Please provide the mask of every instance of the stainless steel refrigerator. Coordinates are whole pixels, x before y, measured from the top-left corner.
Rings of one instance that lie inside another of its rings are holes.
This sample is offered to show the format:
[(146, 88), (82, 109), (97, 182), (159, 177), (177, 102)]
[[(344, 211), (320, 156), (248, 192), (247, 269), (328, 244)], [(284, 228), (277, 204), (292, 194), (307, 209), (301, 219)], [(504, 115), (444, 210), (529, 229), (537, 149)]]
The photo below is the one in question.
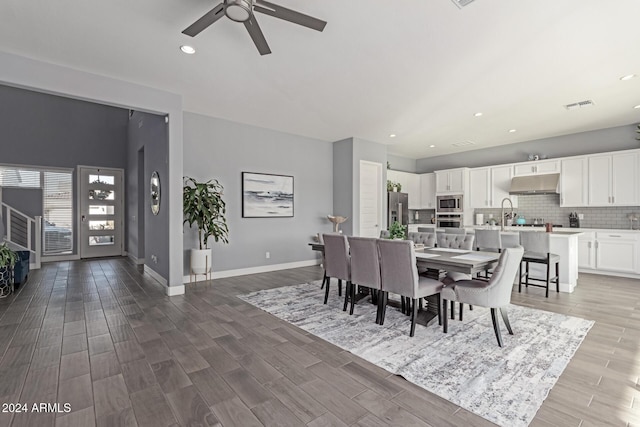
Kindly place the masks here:
[(388, 225), (387, 229), (396, 221), (400, 222), (403, 225), (408, 225), (409, 210), (408, 207), (408, 193), (392, 192), (388, 192), (388, 216), (387, 214), (388, 221)]

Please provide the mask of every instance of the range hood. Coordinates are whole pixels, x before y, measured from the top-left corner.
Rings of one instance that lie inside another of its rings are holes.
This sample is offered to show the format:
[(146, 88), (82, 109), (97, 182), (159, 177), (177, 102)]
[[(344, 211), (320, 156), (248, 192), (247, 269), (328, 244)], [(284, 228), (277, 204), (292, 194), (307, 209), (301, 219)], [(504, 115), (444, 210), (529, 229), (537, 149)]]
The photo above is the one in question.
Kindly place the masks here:
[(558, 186), (560, 174), (558, 173), (553, 174), (545, 174), (539, 175), (521, 176), (512, 178), (509, 194), (514, 195), (543, 194), (558, 194)]

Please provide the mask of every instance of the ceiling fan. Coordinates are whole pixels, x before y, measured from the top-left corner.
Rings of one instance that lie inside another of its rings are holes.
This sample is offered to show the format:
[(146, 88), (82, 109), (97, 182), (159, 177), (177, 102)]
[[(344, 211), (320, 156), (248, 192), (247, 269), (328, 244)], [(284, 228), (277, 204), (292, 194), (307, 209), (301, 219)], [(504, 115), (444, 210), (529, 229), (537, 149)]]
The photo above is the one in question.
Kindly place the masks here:
[(258, 12), (291, 22), (306, 27), (322, 32), (326, 24), (326, 22), (263, 0), (224, 0), (219, 4), (183, 31), (181, 33), (194, 37), (208, 27), (216, 22), (225, 14), (229, 19), (238, 22), (242, 22), (245, 26), (258, 50), (261, 55), (271, 54), (271, 51), (261, 30), (254, 16), (254, 12)]

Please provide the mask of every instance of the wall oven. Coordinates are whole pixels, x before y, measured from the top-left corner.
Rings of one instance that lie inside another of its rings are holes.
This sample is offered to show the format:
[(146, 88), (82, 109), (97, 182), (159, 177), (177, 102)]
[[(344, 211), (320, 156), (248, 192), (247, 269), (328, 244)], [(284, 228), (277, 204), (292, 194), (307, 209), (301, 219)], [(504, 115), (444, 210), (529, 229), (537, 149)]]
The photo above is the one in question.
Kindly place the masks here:
[(464, 224), (462, 215), (437, 215), (436, 222), (436, 228), (463, 228)]
[(437, 201), (436, 210), (438, 213), (459, 212), (463, 212), (463, 195), (459, 194), (457, 195), (445, 195), (437, 196)]

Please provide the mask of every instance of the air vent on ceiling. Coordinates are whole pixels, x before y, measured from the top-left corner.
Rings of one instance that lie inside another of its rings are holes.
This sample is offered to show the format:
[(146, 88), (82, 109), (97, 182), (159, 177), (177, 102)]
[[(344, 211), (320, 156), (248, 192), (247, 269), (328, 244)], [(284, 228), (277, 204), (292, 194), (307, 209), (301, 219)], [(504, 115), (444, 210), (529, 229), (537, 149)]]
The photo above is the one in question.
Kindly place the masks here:
[(591, 107), (591, 106), (595, 105), (593, 101), (589, 100), (585, 100), (585, 101), (578, 102), (566, 105), (565, 104), (565, 108), (568, 110), (574, 110), (587, 107)]
[(452, 0), (455, 5), (460, 9), (468, 5), (474, 1), (475, 0)]
[(466, 146), (475, 145), (475, 142), (467, 140), (468, 141), (457, 142), (459, 143), (454, 143), (451, 145), (458, 147), (462, 147)]

